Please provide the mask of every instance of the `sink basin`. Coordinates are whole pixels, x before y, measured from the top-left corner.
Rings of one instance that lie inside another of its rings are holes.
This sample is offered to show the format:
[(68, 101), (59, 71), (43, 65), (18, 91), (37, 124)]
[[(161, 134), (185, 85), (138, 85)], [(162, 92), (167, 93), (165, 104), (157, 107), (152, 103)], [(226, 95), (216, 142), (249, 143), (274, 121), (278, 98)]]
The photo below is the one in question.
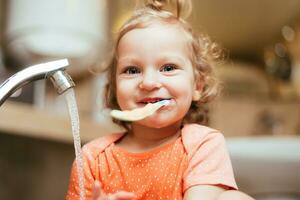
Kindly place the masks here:
[(253, 196), (257, 199), (300, 199), (300, 138), (296, 137), (285, 138), (271, 137), (251, 137), (229, 138), (227, 140), (228, 149), (231, 156), (234, 171), (237, 183), (241, 191), (243, 191)]

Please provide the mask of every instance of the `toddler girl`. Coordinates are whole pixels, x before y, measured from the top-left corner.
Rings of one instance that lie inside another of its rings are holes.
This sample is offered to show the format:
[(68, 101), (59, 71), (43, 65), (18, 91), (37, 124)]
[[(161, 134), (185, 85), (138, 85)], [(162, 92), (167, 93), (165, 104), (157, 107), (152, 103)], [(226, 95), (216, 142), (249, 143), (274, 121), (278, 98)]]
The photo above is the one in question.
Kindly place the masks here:
[[(235, 191), (237, 188), (223, 135), (218, 131), (193, 122), (204, 123), (205, 116), (201, 109), (205, 103), (209, 102), (217, 94), (217, 83), (214, 78), (213, 69), (211, 62), (215, 51), (207, 37), (194, 35), (191, 28), (180, 16), (183, 8), (188, 9), (189, 2), (176, 1), (177, 14), (162, 10), (166, 2), (153, 0), (148, 2), (145, 7), (137, 10), (133, 15), (121, 28), (116, 43), (114, 56), (108, 70), (109, 78), (106, 95), (108, 106), (113, 109), (130, 110), (163, 100), (169, 100), (169, 104), (161, 108), (152, 115), (141, 120), (132, 123), (116, 121), (126, 128), (126, 132), (99, 138), (85, 145), (83, 149), (84, 155), (85, 189), (87, 199), (162, 199), (166, 200), (202, 198), (200, 199), (231, 199), (235, 197), (249, 199), (246, 195)], [(79, 199), (79, 189), (75, 163), (72, 170), (67, 199)]]

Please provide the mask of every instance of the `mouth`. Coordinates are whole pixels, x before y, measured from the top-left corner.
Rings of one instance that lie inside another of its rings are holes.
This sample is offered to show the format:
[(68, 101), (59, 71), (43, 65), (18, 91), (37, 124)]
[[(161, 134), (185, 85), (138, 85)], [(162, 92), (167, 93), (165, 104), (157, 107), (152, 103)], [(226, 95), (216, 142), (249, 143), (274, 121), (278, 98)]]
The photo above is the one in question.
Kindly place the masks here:
[(144, 98), (146, 99), (141, 99), (143, 100), (139, 101), (139, 103), (146, 104), (151, 103), (155, 103), (165, 100), (171, 100), (171, 98)]

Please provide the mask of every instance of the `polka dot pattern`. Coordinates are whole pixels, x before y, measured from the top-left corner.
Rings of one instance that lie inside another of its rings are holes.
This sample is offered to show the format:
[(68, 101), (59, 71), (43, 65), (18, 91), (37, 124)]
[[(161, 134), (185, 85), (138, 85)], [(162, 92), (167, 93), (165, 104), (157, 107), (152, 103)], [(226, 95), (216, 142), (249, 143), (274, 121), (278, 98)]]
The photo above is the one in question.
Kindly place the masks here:
[(106, 193), (113, 193), (122, 190), (134, 192), (138, 200), (139, 199), (182, 199), (182, 182), (184, 171), (187, 166), (187, 159), (181, 139), (181, 137), (174, 142), (158, 148), (146, 153), (131, 153), (112, 144), (99, 156), (99, 164), (100, 180)]

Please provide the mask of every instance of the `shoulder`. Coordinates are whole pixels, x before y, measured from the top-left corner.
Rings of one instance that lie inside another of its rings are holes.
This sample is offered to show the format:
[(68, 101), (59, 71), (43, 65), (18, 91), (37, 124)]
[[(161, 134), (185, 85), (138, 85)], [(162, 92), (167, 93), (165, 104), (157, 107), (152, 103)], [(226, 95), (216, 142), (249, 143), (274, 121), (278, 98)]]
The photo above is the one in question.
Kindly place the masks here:
[(185, 124), (183, 128), (181, 129), (184, 131), (185, 131), (189, 132), (193, 134), (197, 133), (198, 135), (201, 134), (201, 135), (206, 134), (213, 132), (219, 132), (219, 131), (210, 127), (194, 123), (190, 123), (192, 124)]
[(218, 137), (224, 138), (222, 133), (219, 131), (215, 129), (205, 126), (197, 124), (186, 124), (182, 129), (182, 134), (183, 140), (184, 140), (189, 143), (197, 142), (198, 144), (199, 140), (202, 140), (206, 138), (213, 138), (215, 137), (220, 138)]
[(200, 147), (208, 143), (214, 143), (225, 144), (225, 139), (222, 133), (219, 131), (215, 129), (205, 126), (197, 124), (185, 124), (182, 130), (182, 140), (185, 148), (188, 153), (189, 154), (193, 154), (193, 152), (197, 151)]
[(107, 135), (93, 140), (84, 145), (82, 148), (83, 153), (85, 157), (89, 160), (91, 160), (98, 156), (101, 153), (110, 145), (116, 141), (124, 135), (126, 133), (117, 133), (115, 134)]

